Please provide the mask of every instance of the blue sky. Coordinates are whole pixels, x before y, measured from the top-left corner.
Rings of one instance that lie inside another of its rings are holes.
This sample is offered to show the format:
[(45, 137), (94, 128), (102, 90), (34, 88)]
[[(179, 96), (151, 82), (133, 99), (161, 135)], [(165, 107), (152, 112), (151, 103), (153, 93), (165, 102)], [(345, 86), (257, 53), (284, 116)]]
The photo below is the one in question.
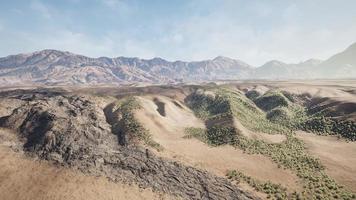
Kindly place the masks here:
[(160, 57), (170, 60), (194, 60), (211, 59), (217, 56), (221, 55), (242, 60), (250, 64), (258, 66), (272, 59), (276, 59), (288, 62), (298, 62), (311, 58), (325, 59), (334, 54), (341, 51), (356, 41), (356, 0), (217, 0), (45, 0), (0, 0), (0, 56), (34, 51), (44, 49), (54, 49), (65, 50), (94, 57), (105, 56), (113, 57), (124, 56), (147, 58)]

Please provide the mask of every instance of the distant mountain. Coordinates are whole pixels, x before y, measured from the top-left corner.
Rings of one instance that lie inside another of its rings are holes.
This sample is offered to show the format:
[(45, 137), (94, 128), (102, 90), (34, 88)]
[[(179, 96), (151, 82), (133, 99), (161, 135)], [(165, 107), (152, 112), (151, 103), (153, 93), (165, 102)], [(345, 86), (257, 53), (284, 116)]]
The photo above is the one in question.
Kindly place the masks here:
[(322, 77), (345, 78), (356, 78), (356, 43), (354, 43), (354, 44), (350, 46), (344, 51), (333, 56), (322, 63), (318, 66), (317, 71), (317, 75), (321, 76)]
[(27, 84), (54, 85), (84, 85), (107, 84), (122, 84), (142, 82), (143, 83), (175, 83), (182, 82), (224, 80), (249, 79), (302, 79), (325, 78), (356, 78), (356, 42), (344, 51), (331, 57), (325, 61), (312, 59), (296, 64), (289, 64), (276, 60), (270, 61), (260, 67), (255, 68), (239, 60), (219, 56), (211, 60), (195, 61), (191, 62), (179, 61), (170, 62), (161, 58), (146, 59), (122, 57), (112, 58), (104, 57), (96, 58), (92, 58), (67, 52), (52, 50), (46, 50), (25, 54), (12, 55), (6, 57), (0, 58), (0, 85), (22, 85)]
[(255, 79), (306, 79), (313, 78), (315, 73), (314, 74), (315, 67), (319, 65), (323, 61), (315, 59), (311, 59), (297, 64), (289, 64), (281, 62), (276, 60), (270, 61), (259, 67), (255, 70), (251, 76)]
[(168, 83), (186, 81), (201, 81), (221, 79), (243, 79), (248, 77), (252, 67), (241, 61), (219, 56), (212, 60), (208, 60), (196, 62), (186, 62), (180, 61), (170, 62), (160, 58), (147, 59), (131, 58), (124, 57), (112, 58), (103, 57), (97, 58), (92, 58), (67, 52), (52, 50), (45, 50), (27, 54), (12, 55), (0, 59), (0, 85), (33, 84), (57, 85), (62, 84), (67, 85), (90, 84), (117, 84), (137, 82), (158, 83)]
[(268, 62), (255, 70), (251, 74), (250, 78), (259, 79), (313, 79), (317, 78), (321, 79), (324, 78), (328, 79), (337, 78), (356, 78), (356, 42), (344, 51), (333, 56), (325, 61), (313, 59), (308, 60), (304, 62), (297, 64), (287, 64), (276, 60)]

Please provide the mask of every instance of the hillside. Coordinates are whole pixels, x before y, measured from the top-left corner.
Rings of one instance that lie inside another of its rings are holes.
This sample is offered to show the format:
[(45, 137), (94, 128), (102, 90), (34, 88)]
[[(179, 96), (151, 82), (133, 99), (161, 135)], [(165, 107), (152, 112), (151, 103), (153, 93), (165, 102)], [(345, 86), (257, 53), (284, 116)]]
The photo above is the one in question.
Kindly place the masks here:
[[(216, 85), (211, 84), (191, 85), (131, 87), (43, 87), (35, 89), (8, 89), (0, 91), (0, 155), (3, 163), (0, 175), (3, 179), (0, 189), (8, 199), (24, 199), (35, 196), (39, 199), (64, 199), (75, 196), (79, 199), (89, 199), (103, 194), (102, 199), (116, 199), (123, 192), (131, 199), (153, 199), (164, 194), (167, 198), (196, 199), (355, 199), (356, 179), (352, 176), (356, 169), (354, 154), (356, 147), (356, 115), (355, 80), (344, 83), (313, 81), (299, 83), (287, 82), (251, 82)], [(33, 182), (40, 183), (31, 187), (27, 184)], [(27, 165), (28, 169), (18, 170)], [(57, 185), (61, 189), (52, 189)]]

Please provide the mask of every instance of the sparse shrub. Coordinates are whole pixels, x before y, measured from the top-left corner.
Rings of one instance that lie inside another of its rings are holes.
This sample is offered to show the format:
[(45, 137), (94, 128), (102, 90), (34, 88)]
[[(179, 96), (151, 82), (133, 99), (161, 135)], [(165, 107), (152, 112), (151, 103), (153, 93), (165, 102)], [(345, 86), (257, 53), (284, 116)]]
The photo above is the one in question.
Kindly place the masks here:
[(187, 127), (186, 129), (185, 127), (184, 133), (185, 131), (185, 135), (184, 138), (188, 139), (192, 138), (196, 138), (204, 142), (207, 142), (206, 130), (201, 128), (191, 127)]
[(281, 184), (276, 184), (269, 181), (265, 182), (263, 182), (246, 175), (239, 171), (235, 170), (229, 170), (226, 175), (228, 179), (236, 181), (239, 183), (242, 181), (247, 183), (257, 191), (259, 191), (265, 193), (269, 196), (269, 198), (273, 197), (276, 199), (286, 199), (288, 198), (287, 189), (280, 185)]

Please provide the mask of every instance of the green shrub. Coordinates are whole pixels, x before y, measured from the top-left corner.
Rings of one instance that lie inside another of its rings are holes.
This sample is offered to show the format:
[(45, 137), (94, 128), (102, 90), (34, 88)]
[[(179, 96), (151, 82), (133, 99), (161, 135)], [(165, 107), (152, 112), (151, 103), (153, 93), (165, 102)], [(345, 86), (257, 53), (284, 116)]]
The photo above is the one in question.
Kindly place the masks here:
[(253, 101), (255, 100), (260, 96), (262, 95), (257, 91), (255, 90), (251, 90), (249, 91), (248, 91), (245, 93), (246, 97)]
[(288, 134), (291, 132), (286, 127), (280, 124), (271, 122), (266, 118), (266, 114), (259, 109), (257, 107), (254, 102), (244, 96), (227, 89), (223, 89), (219, 91), (224, 97), (228, 99), (231, 105), (233, 116), (237, 118), (241, 122), (243, 126), (253, 131), (262, 132), (270, 134), (278, 134), (276, 133), (284, 134)]
[(153, 140), (151, 135), (150, 135), (148, 130), (144, 128), (134, 116), (133, 111), (140, 108), (139, 102), (133, 97), (128, 97), (118, 101), (116, 105), (113, 109), (121, 115), (121, 117), (118, 122), (116, 122), (113, 126), (119, 134), (122, 140), (121, 143), (124, 145), (126, 145), (128, 141), (125, 140), (139, 140), (143, 141), (146, 145), (150, 146), (160, 151), (163, 149), (160, 144), (159, 144)]
[(302, 130), (308, 131), (319, 134), (320, 135), (338, 135), (352, 141), (356, 141), (356, 123), (352, 121), (334, 119), (330, 117), (318, 116), (320, 117), (312, 117), (307, 120), (303, 123), (300, 126)]
[(296, 193), (294, 194), (287, 194), (287, 189), (279, 184), (276, 184), (269, 181), (265, 182), (260, 181), (249, 176), (245, 175), (241, 172), (236, 170), (229, 170), (226, 175), (228, 179), (236, 181), (237, 183), (244, 182), (245, 182), (255, 189), (257, 191), (263, 192), (269, 196), (269, 198), (273, 197), (276, 199), (288, 199), (286, 198), (296, 195), (300, 195)]
[(200, 118), (206, 119), (212, 116), (224, 113), (228, 113), (230, 110), (230, 103), (220, 96), (212, 96), (204, 93), (200, 91), (197, 91), (188, 96), (185, 101), (195, 112), (196, 115)]
[(210, 144), (215, 145), (232, 144), (235, 142), (237, 134), (235, 128), (231, 127), (221, 126), (216, 125), (211, 127), (207, 130), (207, 139)]
[(287, 108), (283, 107), (277, 107), (268, 112), (266, 116), (267, 119), (273, 122), (278, 123), (289, 121), (291, 120), (291, 115)]
[(254, 102), (255, 102), (257, 106), (266, 111), (272, 110), (273, 109), (277, 107), (282, 107), (290, 105), (288, 99), (280, 92), (274, 91), (272, 92), (268, 92), (255, 100)]
[(312, 117), (304, 122), (302, 126), (303, 130), (312, 132), (320, 134), (327, 134), (331, 133), (332, 129), (332, 125), (333, 121), (328, 118), (322, 117)]
[(184, 138), (188, 139), (192, 138), (196, 138), (200, 140), (200, 141), (207, 142), (207, 137), (206, 130), (201, 128), (191, 127), (187, 127), (186, 129), (185, 127), (184, 133), (185, 131), (185, 135)]
[(352, 121), (342, 120), (332, 119), (333, 123), (332, 122), (332, 127), (331, 132), (335, 134), (339, 135), (352, 141), (356, 141), (356, 123)]

